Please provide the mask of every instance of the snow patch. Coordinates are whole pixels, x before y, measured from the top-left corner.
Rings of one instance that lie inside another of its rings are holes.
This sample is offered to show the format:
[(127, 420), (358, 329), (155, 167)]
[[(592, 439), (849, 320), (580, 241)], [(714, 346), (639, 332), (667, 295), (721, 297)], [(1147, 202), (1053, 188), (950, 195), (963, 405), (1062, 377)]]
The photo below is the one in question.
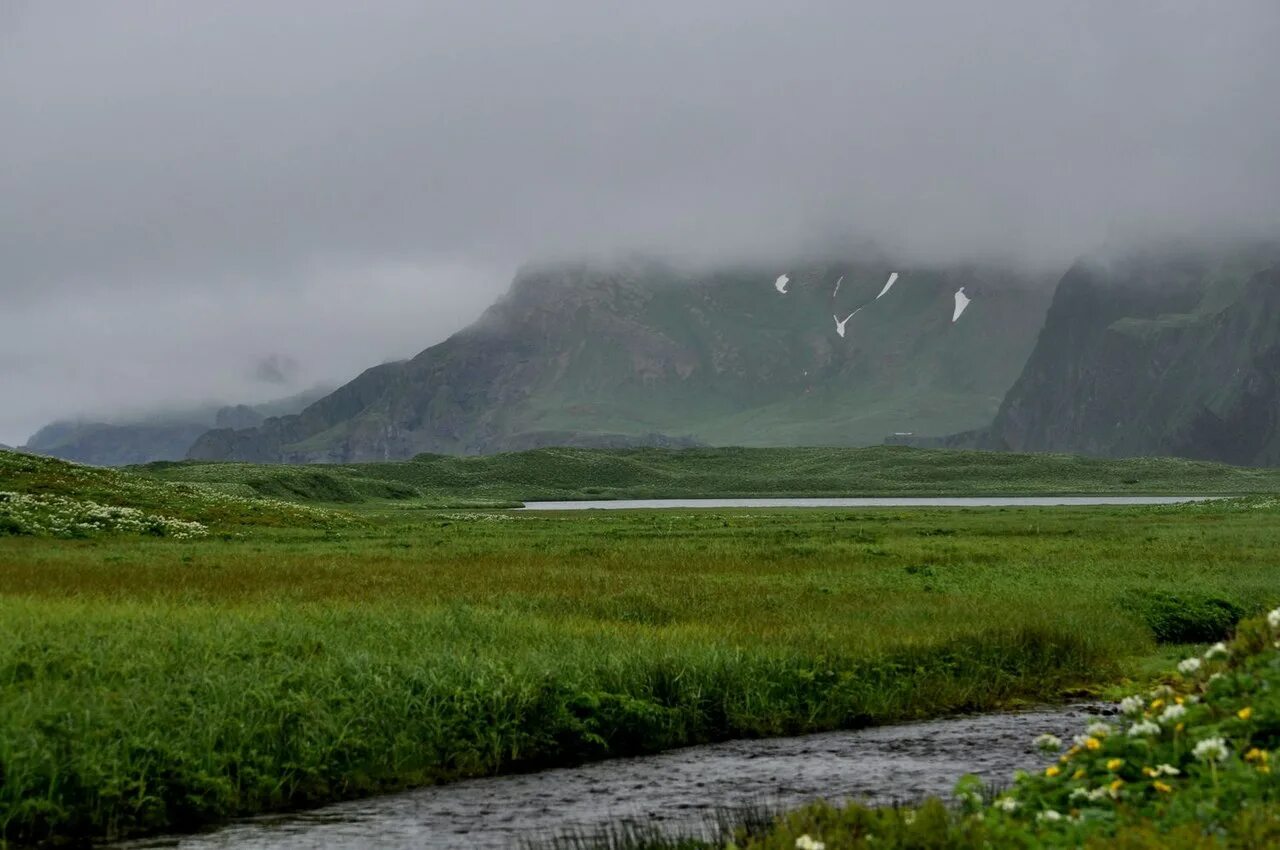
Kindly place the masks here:
[(787, 290), (787, 286), (790, 281), (788, 275), (784, 273), (777, 278), (775, 282), (775, 288), (779, 293), (786, 294)]
[(845, 326), (851, 318), (862, 309), (861, 307), (850, 313), (842, 322), (837, 316), (833, 315), (833, 319), (835, 320), (837, 334), (842, 338), (845, 336), (846, 330)]
[(838, 293), (843, 277), (842, 275), (836, 282), (832, 297), (834, 299)]
[(964, 312), (972, 300), (964, 294), (964, 287), (960, 287), (954, 295), (955, 303), (952, 322), (956, 322)]
[(887, 281), (881, 291), (876, 297), (877, 300), (886, 294), (894, 284), (899, 277), (899, 273), (893, 271), (890, 275)]

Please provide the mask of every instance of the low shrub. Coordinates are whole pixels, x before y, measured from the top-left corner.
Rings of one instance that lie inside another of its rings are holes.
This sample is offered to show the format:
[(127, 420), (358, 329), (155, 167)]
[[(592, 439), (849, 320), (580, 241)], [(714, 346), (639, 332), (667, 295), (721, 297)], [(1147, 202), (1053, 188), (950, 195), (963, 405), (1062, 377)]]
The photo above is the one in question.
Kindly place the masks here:
[(1205, 643), (1221, 640), (1227, 637), (1246, 613), (1242, 607), (1228, 600), (1194, 593), (1178, 593), (1141, 590), (1130, 592), (1120, 599), (1121, 608), (1138, 617), (1150, 630), (1154, 639), (1160, 643)]

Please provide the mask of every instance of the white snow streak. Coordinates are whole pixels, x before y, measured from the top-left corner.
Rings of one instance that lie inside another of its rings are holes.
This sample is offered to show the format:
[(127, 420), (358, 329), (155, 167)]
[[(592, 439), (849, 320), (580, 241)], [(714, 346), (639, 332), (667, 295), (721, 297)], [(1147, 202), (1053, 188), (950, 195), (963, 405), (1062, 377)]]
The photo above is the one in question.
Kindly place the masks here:
[(842, 322), (837, 316), (833, 315), (833, 319), (835, 320), (837, 334), (842, 338), (845, 336), (846, 331), (845, 327), (849, 320), (861, 310), (861, 307), (850, 313)]
[(843, 277), (842, 275), (836, 282), (832, 297), (834, 299), (838, 293)]
[(960, 287), (954, 295), (955, 303), (952, 321), (953, 323), (957, 321), (966, 309), (972, 299), (964, 294), (964, 287)]
[(881, 291), (876, 297), (877, 300), (886, 294), (897, 280), (900, 275), (896, 272), (892, 272)]
[(784, 273), (777, 278), (775, 282), (775, 287), (779, 293), (786, 294), (787, 290), (786, 288), (790, 280), (787, 274)]

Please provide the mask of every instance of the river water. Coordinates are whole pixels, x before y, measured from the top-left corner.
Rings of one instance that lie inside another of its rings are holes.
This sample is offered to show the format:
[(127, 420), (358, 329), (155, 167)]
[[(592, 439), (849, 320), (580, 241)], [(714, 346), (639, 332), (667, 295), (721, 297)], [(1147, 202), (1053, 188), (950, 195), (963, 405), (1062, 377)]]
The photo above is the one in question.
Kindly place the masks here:
[(1072, 706), (1024, 712), (968, 716), (894, 726), (784, 738), (737, 741), (682, 749), (651, 756), (604, 761), (577, 767), (474, 780), (333, 805), (311, 811), (251, 819), (204, 834), (156, 838), (116, 845), (121, 848), (181, 848), (185, 850), (360, 850), (371, 847), (407, 850), (462, 847), (489, 850), (523, 847), (570, 832), (582, 835), (625, 823), (655, 824), (673, 833), (696, 834), (719, 812), (746, 807), (792, 808), (817, 799), (854, 799), (883, 804), (948, 794), (961, 774), (976, 773), (989, 782), (1007, 784), (1016, 768), (1034, 769), (1044, 761), (1031, 742), (1044, 731), (1066, 738), (1081, 731), (1091, 716), (1110, 709), (1097, 706)]
[(1137, 505), (1159, 505), (1206, 501), (1223, 497), (1205, 496), (1040, 496), (1036, 497), (878, 497), (856, 498), (740, 498), (547, 501), (524, 502), (523, 510), (600, 510), (691, 508), (721, 509), (726, 508), (827, 508), (978, 507), (1027, 507)]

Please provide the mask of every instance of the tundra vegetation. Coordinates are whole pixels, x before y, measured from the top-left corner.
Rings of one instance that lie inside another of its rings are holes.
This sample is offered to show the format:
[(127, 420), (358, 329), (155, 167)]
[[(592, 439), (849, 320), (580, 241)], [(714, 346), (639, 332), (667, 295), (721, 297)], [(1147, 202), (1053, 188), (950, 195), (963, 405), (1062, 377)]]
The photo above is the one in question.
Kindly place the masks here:
[[(496, 459), (433, 459), (363, 467), (279, 468), (202, 464), (113, 471), (0, 452), (0, 693), (0, 835), (12, 842), (91, 840), (194, 827), (232, 817), (478, 775), (636, 753), (733, 737), (795, 734), (1152, 687), (1160, 670), (1192, 651), (1184, 643), (1216, 641), (1277, 601), (1273, 555), (1280, 540), (1279, 503), (1267, 495), (1197, 505), (1032, 509), (717, 510), (545, 514), (438, 507), (449, 502), (520, 499), (544, 484), (507, 475), (437, 482), (422, 468), (522, 464), (584, 491), (595, 486), (574, 458), (610, 467), (656, 456), (678, 472), (679, 454), (536, 452)], [(1162, 468), (1232, 492), (1272, 492), (1271, 473), (1181, 462), (1136, 461), (1091, 468), (1099, 487)], [(817, 828), (836, 819), (899, 815), (816, 808), (750, 840), (791, 847), (801, 835), (842, 847)], [(946, 453), (883, 449), (865, 457), (897, 468), (882, 480), (926, 482), (946, 469)], [(1206, 661), (1193, 691), (1209, 705), (1209, 671), (1241, 672), (1254, 656), (1238, 641), (1227, 660)], [(1051, 784), (1018, 803), (1072, 813)], [(924, 807), (917, 817), (950, 831), (970, 829), (944, 808)], [(778, 453), (770, 473), (778, 487), (801, 492)], [(703, 483), (663, 492), (650, 474), (657, 495), (721, 495)], [(1256, 724), (1274, 736), (1275, 710), (1258, 701)], [(789, 461), (799, 470), (817, 467), (802, 451)], [(90, 519), (126, 508), (129, 522)], [(765, 475), (740, 465), (739, 483)], [(1233, 755), (1241, 738), (1221, 727)], [(999, 491), (987, 477), (969, 491)]]

